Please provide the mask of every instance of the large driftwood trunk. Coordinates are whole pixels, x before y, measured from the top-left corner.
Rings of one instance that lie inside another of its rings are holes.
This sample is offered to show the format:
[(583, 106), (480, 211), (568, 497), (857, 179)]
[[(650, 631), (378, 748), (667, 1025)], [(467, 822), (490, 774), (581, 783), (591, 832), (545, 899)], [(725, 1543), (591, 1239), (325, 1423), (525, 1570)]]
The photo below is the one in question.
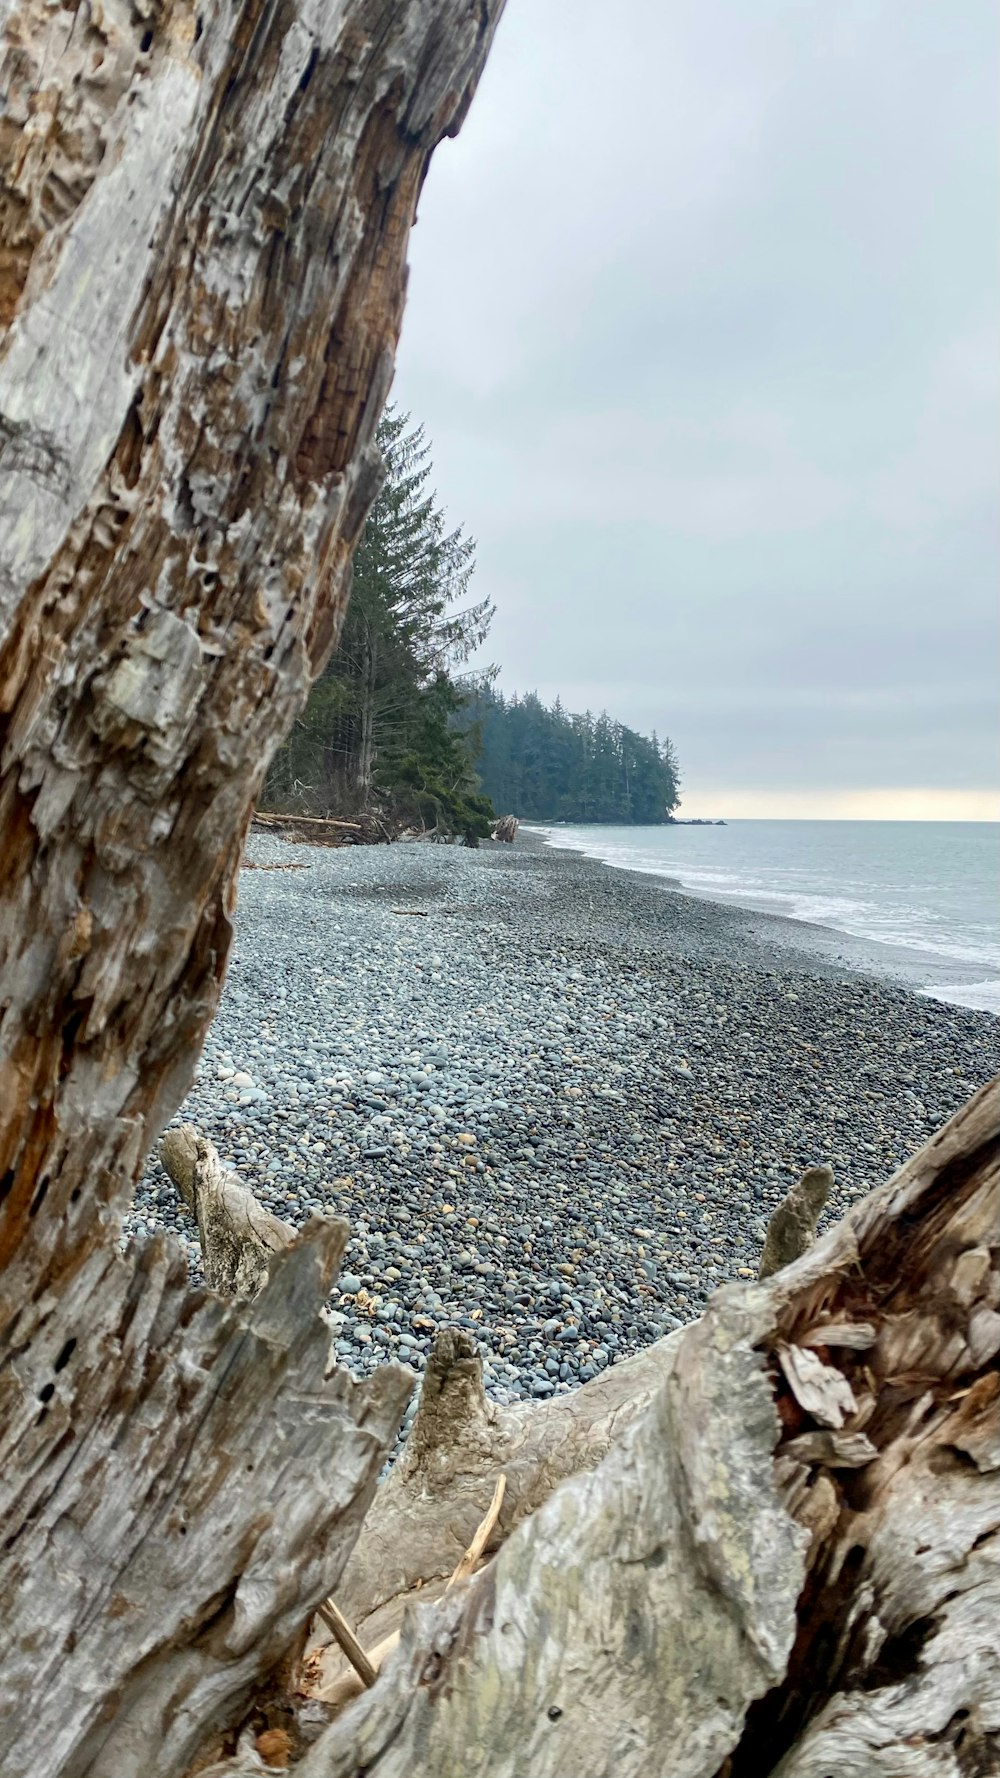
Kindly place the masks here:
[(181, 1772), (216, 1729), (232, 1724), (340, 1573), (411, 1385), (392, 1367), (363, 1388), (326, 1373), (329, 1339), (317, 1316), (345, 1235), (321, 1224), (277, 1267), (254, 1305), (226, 1307), (187, 1289), (183, 1264), (160, 1241), (120, 1258), (115, 1234), (149, 1143), (185, 1093), (225, 974), (236, 871), (248, 817), (269, 758), (335, 638), (347, 595), (349, 558), (379, 476), (373, 432), (392, 372), (413, 210), (432, 148), (461, 121), (490, 42), (501, 0), (84, 0), (15, 0), (5, 8), (0, 153), (0, 931), (0, 1505), (3, 1614), (0, 1624), (0, 1771), (144, 1778)]
[[(325, 1731), (298, 1768), (302, 1778), (628, 1778), (980, 1778), (1000, 1771), (1000, 1090), (993, 1082), (904, 1168), (799, 1261), (764, 1283), (719, 1290), (700, 1321), (661, 1346), (661, 1385), (597, 1468), (566, 1482), (508, 1538), (490, 1567), (438, 1605), (416, 1606), (377, 1685)], [(482, 1438), (484, 1471), (510, 1458), (509, 1440)], [(378, 1585), (390, 1553), (368, 1541)], [(590, 1384), (575, 1403), (580, 1423)]]
[[(501, 1411), (484, 1398), (479, 1360), (462, 1334), (441, 1335), (424, 1378), (420, 1411), (405, 1452), (376, 1498), (337, 1591), (339, 1604), (362, 1630), (376, 1667), (398, 1641), (398, 1620), (419, 1595), (422, 1615), (409, 1623), (402, 1653), (368, 1703), (329, 1732), (300, 1766), (311, 1778), (386, 1773), (583, 1774), (657, 1769), (707, 1778), (767, 1773), (991, 1776), (1000, 1755), (1000, 1667), (993, 1628), (1000, 1608), (1000, 1084), (995, 1083), (801, 1264), (830, 1181), (811, 1169), (773, 1215), (763, 1265), (774, 1283), (719, 1292), (701, 1321), (559, 1401)], [(345, 1674), (343, 1620), (327, 1610), (337, 1639), (324, 1649), (325, 1624), (299, 1670), (302, 1689), (339, 1710), (375, 1676), (356, 1643)], [(476, 1586), (429, 1611), (495, 1484), (493, 1505), (472, 1544), (503, 1553)], [(245, 1778), (257, 1770), (252, 1750), (221, 1770)], [(245, 1191), (236, 1188), (233, 1238), (243, 1239)]]

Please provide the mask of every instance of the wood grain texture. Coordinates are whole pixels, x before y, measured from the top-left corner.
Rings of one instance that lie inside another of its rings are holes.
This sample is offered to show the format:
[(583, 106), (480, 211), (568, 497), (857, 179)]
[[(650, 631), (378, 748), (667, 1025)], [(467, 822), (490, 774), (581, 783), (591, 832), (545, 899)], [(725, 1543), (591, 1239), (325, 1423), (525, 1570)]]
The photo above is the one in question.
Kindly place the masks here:
[[(439, 1604), (415, 1607), (377, 1684), (322, 1735), (297, 1768), (302, 1778), (491, 1778), (638, 1777), (656, 1769), (672, 1778), (863, 1778), (971, 1778), (996, 1771), (1000, 1731), (1000, 1402), (1000, 1083), (993, 1082), (898, 1173), (795, 1264), (752, 1286), (726, 1286), (670, 1349), (661, 1388), (596, 1470), (566, 1482), (506, 1540), (488, 1569)], [(785, 1364), (790, 1352), (811, 1357), (828, 1376)], [(816, 1330), (833, 1328), (840, 1343), (816, 1345)]]
[(367, 1642), (377, 1642), (397, 1628), (419, 1589), (441, 1590), (485, 1514), (498, 1476), (506, 1475), (505, 1499), (491, 1546), (495, 1548), (567, 1478), (595, 1467), (645, 1408), (668, 1376), (681, 1335), (676, 1333), (616, 1365), (569, 1394), (546, 1402), (501, 1406), (486, 1398), (481, 1363), (469, 1336), (454, 1328), (439, 1333), (422, 1380), (418, 1413), (401, 1454), (376, 1496), (338, 1588), (338, 1602)]
[(350, 555), (380, 476), (374, 432), (391, 376), (404, 294), (406, 241), (431, 150), (462, 121), (492, 37), (501, 0), (44, 0), (7, 0), (0, 58), (0, 732), (0, 1469), (3, 1503), (0, 1772), (72, 1778), (179, 1774), (209, 1731), (233, 1722), (339, 1576), (411, 1383), (393, 1369), (362, 1390), (326, 1373), (330, 1337), (318, 1319), (344, 1236), (322, 1228), (285, 1257), (254, 1304), (227, 1307), (188, 1290), (182, 1263), (159, 1243), (118, 1255), (118, 1229), (147, 1149), (186, 1091), (224, 979), (242, 835), (269, 759), (336, 638), (348, 591)]

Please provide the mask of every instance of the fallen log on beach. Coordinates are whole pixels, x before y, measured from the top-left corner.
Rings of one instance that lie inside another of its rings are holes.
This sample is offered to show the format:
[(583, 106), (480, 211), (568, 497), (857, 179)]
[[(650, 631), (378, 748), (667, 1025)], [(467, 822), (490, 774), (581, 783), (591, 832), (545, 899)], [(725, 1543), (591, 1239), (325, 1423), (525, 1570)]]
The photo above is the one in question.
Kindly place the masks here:
[(372, 813), (364, 813), (352, 820), (299, 814), (255, 811), (251, 826), (258, 832), (272, 833), (281, 838), (303, 844), (333, 847), (390, 843), (394, 836), (383, 819)]

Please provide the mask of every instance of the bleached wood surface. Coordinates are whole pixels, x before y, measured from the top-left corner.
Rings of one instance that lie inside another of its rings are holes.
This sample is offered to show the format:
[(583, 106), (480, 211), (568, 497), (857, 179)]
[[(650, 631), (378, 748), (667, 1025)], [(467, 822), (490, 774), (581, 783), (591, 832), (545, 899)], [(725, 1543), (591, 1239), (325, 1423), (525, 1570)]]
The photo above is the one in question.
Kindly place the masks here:
[(343, 1609), (371, 1643), (397, 1629), (416, 1589), (442, 1587), (485, 1513), (498, 1475), (507, 1476), (503, 1508), (491, 1545), (495, 1548), (567, 1478), (597, 1465), (632, 1421), (639, 1417), (671, 1369), (680, 1334), (673, 1334), (568, 1394), (548, 1402), (500, 1406), (485, 1397), (481, 1362), (462, 1330), (445, 1329), (438, 1337), (423, 1379), (419, 1411), (401, 1455), (376, 1496), (337, 1591)]
[[(401, 1457), (378, 1492), (339, 1587), (344, 1608), (369, 1640), (377, 1641), (398, 1627), (415, 1591), (443, 1582), (485, 1511), (496, 1476), (507, 1477), (504, 1506), (492, 1545), (497, 1548), (512, 1529), (541, 1505), (562, 1480), (595, 1467), (662, 1386), (672, 1368), (682, 1333), (674, 1333), (609, 1369), (564, 1397), (503, 1407), (485, 1397), (481, 1365), (470, 1336), (449, 1328), (439, 1333), (422, 1381), (418, 1413)], [(833, 1175), (825, 1168), (808, 1170), (773, 1213), (765, 1246), (764, 1277), (798, 1257), (810, 1247)]]
[(491, 40), (501, 0), (81, 0), (12, 0), (3, 10), (0, 157), (0, 1119), (0, 1773), (23, 1778), (170, 1778), (272, 1687), (315, 1603), (335, 1586), (411, 1384), (391, 1367), (363, 1389), (326, 1373), (330, 1339), (318, 1316), (344, 1235), (326, 1227), (284, 1258), (253, 1305), (223, 1305), (187, 1288), (184, 1264), (159, 1241), (120, 1257), (117, 1231), (147, 1150), (186, 1092), (224, 977), (242, 838), (268, 761), (335, 640), (345, 607), (350, 556), (380, 475), (373, 439), (400, 328), (408, 233), (432, 148), (462, 120)]
[(509, 1538), (488, 1569), (437, 1606), (416, 1607), (377, 1685), (325, 1731), (297, 1768), (302, 1778), (523, 1778), (638, 1778), (654, 1770), (668, 1778), (829, 1778), (960, 1778), (996, 1771), (1000, 1729), (1000, 1372), (1000, 1086), (993, 1082), (900, 1171), (798, 1262), (764, 1283), (719, 1290), (701, 1319), (679, 1337), (661, 1389), (595, 1472), (569, 1480)]

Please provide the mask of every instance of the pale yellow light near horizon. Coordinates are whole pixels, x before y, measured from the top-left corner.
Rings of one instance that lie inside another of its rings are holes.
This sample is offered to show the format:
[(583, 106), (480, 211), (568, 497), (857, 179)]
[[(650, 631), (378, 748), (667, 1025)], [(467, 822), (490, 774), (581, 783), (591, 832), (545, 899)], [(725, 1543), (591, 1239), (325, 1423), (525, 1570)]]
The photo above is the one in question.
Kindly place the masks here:
[(923, 789), (917, 788), (798, 792), (700, 789), (684, 798), (677, 812), (680, 819), (785, 819), (903, 821), (1000, 821), (1000, 791)]

